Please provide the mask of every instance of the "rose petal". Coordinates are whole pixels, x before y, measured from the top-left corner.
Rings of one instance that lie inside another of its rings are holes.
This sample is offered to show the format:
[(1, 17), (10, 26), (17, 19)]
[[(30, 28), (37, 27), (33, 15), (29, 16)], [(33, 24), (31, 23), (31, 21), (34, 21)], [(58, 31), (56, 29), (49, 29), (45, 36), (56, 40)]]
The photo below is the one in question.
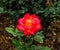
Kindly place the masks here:
[(29, 18), (30, 16), (29, 12), (28, 14), (27, 12), (24, 16), (25, 19)]

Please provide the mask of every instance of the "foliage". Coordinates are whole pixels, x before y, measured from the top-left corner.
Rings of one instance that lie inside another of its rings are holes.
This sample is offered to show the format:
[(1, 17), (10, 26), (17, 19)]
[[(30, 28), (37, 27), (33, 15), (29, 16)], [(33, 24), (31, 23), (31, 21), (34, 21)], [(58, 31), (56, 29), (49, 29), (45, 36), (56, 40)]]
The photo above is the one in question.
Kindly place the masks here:
[[(7, 27), (6, 28), (5, 27), (6, 31), (13, 35), (15, 37), (19, 36), (17, 37), (22, 36), (23, 36), (23, 33), (19, 31), (16, 29), (11, 28)], [(18, 34), (17, 35), (17, 33), (18, 33)]]
[(50, 48), (43, 46), (38, 46), (32, 45), (31, 48), (31, 50), (50, 50)]
[[(49, 16), (55, 17), (56, 16), (60, 16), (60, 10), (59, 12), (60, 6), (60, 1), (58, 0), (59, 1), (55, 0), (57, 1), (53, 0), (0, 0), (0, 13), (4, 13), (2, 14), (6, 13), (10, 15), (10, 17), (14, 18), (17, 17), (21, 16), (23, 14), (28, 11), (28, 12), (32, 13), (41, 14), (46, 17)], [(46, 2), (47, 2), (49, 1), (49, 3), (47, 5)]]
[(6, 27), (6, 29), (5, 27), (6, 31), (15, 37), (19, 38), (18, 39), (17, 41), (17, 39), (13, 39), (12, 42), (16, 47), (16, 50), (21, 50), (19, 49), (24, 50), (51, 50), (49, 47), (37, 45), (33, 44), (35, 42), (43, 43), (43, 40), (44, 36), (42, 30), (41, 32), (37, 32), (34, 36), (30, 36), (24, 37), (23, 33), (18, 31), (17, 29)]
[(41, 32), (37, 32), (34, 37), (34, 40), (38, 42), (43, 43), (43, 40), (41, 40), (45, 37), (44, 36), (42, 33), (42, 30)]

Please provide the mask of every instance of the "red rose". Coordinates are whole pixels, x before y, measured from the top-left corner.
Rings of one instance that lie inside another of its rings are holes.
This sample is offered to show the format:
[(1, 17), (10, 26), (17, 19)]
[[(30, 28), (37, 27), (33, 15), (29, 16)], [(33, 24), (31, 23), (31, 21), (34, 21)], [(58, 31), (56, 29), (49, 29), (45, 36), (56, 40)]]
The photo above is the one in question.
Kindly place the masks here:
[(41, 22), (40, 24), (41, 20), (36, 16), (36, 14), (31, 15), (28, 13), (26, 13), (23, 18), (18, 19), (17, 29), (20, 31), (24, 32), (24, 36), (28, 36), (36, 34), (34, 33), (37, 32), (37, 31), (42, 29)]

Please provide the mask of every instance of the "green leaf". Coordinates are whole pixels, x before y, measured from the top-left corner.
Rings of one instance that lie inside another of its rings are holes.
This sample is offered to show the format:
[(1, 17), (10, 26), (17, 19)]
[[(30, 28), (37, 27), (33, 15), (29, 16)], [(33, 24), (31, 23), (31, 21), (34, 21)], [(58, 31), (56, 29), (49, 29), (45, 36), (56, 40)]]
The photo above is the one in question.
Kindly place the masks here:
[(3, 2), (7, 2), (7, 0), (3, 0)]
[(24, 47), (21, 41), (15, 39), (11, 42), (15, 45), (13, 46), (16, 46), (16, 50), (24, 50)]
[(40, 46), (40, 50), (51, 50), (49, 47), (45, 46)]
[(20, 46), (15, 49), (17, 50), (25, 50), (23, 46)]
[(58, 3), (58, 7), (60, 7), (60, 0)]
[(44, 34), (43, 36), (42, 32), (41, 30), (41, 32), (37, 32), (35, 36), (34, 35), (34, 40), (38, 42), (43, 43)]
[(32, 45), (31, 48), (31, 50), (35, 50), (36, 46), (34, 45)]
[(27, 47), (31, 45), (33, 41), (34, 40), (27, 40), (29, 41), (25, 43), (26, 48)]
[(31, 50), (52, 50), (48, 47), (44, 46), (40, 46), (32, 45), (31, 48)]
[(31, 48), (31, 50), (41, 50), (40, 46), (32, 45)]
[(42, 1), (43, 0), (38, 0), (39, 5)]
[(12, 39), (12, 43), (17, 47), (21, 45), (22, 43), (19, 41), (15, 39), (13, 41)]
[(23, 0), (19, 0), (19, 2), (17, 3), (22, 4), (23, 2)]
[(23, 13), (27, 10), (20, 10), (19, 14), (20, 13)]
[(3, 7), (0, 7), (0, 13), (3, 13), (4, 9)]
[(19, 38), (24, 35), (23, 34), (23, 33), (19, 31), (16, 29), (8, 27), (6, 27), (5, 30), (9, 33), (13, 35), (14, 37), (18, 37)]
[(49, 13), (49, 8), (47, 7), (44, 11), (44, 16), (47, 17), (48, 16), (50, 12)]
[(7, 27), (5, 29), (6, 31), (14, 36), (15, 36), (15, 32), (13, 28)]
[(16, 34), (14, 28), (7, 27), (5, 28), (7, 32), (11, 34), (15, 37), (16, 37)]
[(18, 30), (16, 27), (15, 32), (17, 37), (20, 38), (22, 35), (23, 37), (23, 32), (19, 31)]
[(10, 9), (9, 11), (8, 9), (8, 13), (12, 15), (14, 15), (16, 12)]

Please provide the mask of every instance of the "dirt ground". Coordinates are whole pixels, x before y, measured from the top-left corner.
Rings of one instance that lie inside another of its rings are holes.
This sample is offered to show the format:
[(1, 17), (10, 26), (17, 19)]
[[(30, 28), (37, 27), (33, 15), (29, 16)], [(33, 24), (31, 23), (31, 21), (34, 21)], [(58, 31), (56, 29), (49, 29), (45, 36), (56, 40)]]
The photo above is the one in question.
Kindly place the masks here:
[[(15, 20), (10, 20), (8, 16), (6, 15), (0, 15), (0, 50), (15, 50), (15, 48), (12, 43), (11, 40), (12, 38), (13, 40), (13, 36), (9, 34), (5, 31), (5, 27), (14, 27), (15, 25)], [(49, 28), (44, 28), (45, 32), (45, 34), (44, 32), (45, 37), (43, 45), (46, 46), (50, 47), (52, 50), (60, 50), (60, 22), (56, 22), (52, 21), (48, 27)]]

